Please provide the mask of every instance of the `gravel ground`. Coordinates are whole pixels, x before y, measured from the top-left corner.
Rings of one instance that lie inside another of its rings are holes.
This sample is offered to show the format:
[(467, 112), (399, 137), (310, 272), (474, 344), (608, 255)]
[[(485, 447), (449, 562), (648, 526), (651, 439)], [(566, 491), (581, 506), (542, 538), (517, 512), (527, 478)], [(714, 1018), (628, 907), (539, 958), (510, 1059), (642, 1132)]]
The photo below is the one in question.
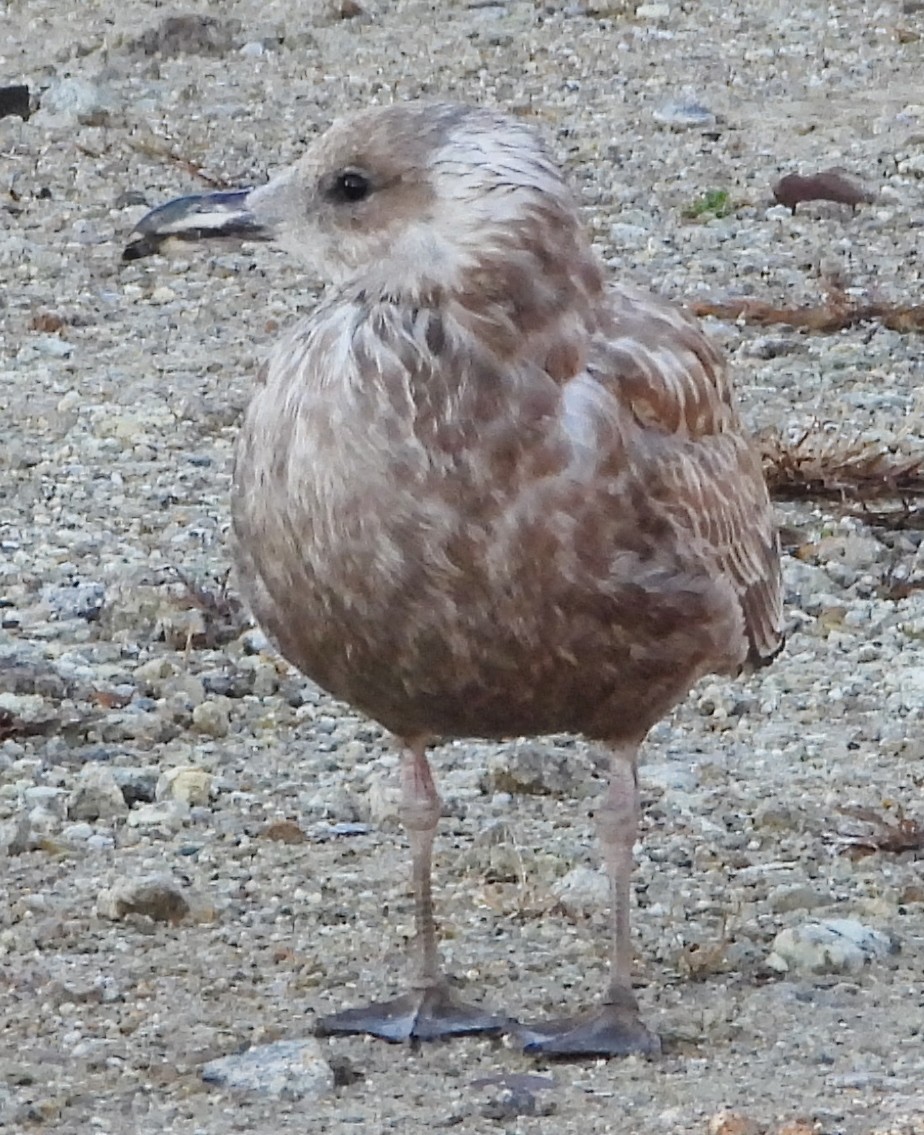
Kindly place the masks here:
[[(850, 838), (882, 838), (860, 814), (920, 816), (924, 762), (924, 560), (916, 530), (880, 531), (810, 505), (786, 506), (789, 647), (773, 667), (746, 682), (705, 682), (650, 739), (643, 776), (646, 817), (636, 879), (637, 978), (644, 1015), (666, 1040), (661, 1060), (541, 1066), (500, 1041), (472, 1040), (414, 1050), (356, 1039), (307, 1044), (296, 1068), (257, 1069), (252, 1091), (202, 1079), (203, 1064), (256, 1046), (310, 1037), (314, 1015), (397, 985), (412, 917), (404, 842), (394, 820), (394, 755), (378, 729), (317, 691), (272, 655), (226, 586), (229, 464), (237, 421), (258, 362), (277, 329), (314, 303), (316, 284), (272, 250), (120, 264), (121, 247), (144, 207), (212, 181), (246, 185), (286, 162), (336, 113), (374, 101), (439, 94), (511, 108), (540, 127), (573, 177), (601, 253), (614, 268), (682, 300), (747, 294), (781, 304), (816, 303), (833, 276), (865, 296), (921, 303), (924, 148), (921, 3), (744, 2), (427, 4), (414, 0), (198, 4), (218, 22), (168, 26), (157, 2), (10, 0), (0, 4), (1, 82), (29, 82), (42, 105), (29, 121), (0, 120), (3, 188), (0, 411), (0, 1128), (16, 1132), (174, 1133), (396, 1131), (842, 1133), (924, 1132), (921, 853), (844, 854)], [(434, 755), (447, 806), (436, 863), (447, 962), (475, 997), (522, 1016), (559, 1012), (593, 998), (605, 975), (605, 935), (590, 812), (601, 781), (593, 752), (562, 738), (502, 745), (450, 744)], [(920, 453), (922, 339), (867, 325), (831, 336), (712, 323), (736, 363), (742, 402), (753, 425), (795, 432), (822, 421), (834, 436), (876, 439)], [(862, 177), (877, 196), (870, 206), (773, 206), (768, 189), (781, 174), (833, 166)], [(728, 190), (731, 213), (683, 215), (711, 189)]]

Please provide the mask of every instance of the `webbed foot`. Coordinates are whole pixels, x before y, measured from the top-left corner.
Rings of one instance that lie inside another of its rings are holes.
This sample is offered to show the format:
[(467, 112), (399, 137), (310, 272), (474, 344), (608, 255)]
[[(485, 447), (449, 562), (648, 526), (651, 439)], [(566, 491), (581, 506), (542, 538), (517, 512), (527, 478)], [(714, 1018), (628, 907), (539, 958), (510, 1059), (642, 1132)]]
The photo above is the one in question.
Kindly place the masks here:
[(655, 1056), (661, 1052), (660, 1039), (642, 1023), (634, 996), (625, 992), (594, 1009), (575, 1017), (528, 1025), (519, 1025), (514, 1031), (526, 1053), (556, 1057), (614, 1057), (634, 1054)]
[(319, 1019), (315, 1030), (319, 1036), (336, 1035), (367, 1034), (395, 1043), (410, 1040), (426, 1041), (445, 1037), (483, 1033), (501, 1033), (511, 1024), (509, 1020), (458, 1000), (445, 983), (418, 990), (414, 990), (393, 1000), (345, 1010)]

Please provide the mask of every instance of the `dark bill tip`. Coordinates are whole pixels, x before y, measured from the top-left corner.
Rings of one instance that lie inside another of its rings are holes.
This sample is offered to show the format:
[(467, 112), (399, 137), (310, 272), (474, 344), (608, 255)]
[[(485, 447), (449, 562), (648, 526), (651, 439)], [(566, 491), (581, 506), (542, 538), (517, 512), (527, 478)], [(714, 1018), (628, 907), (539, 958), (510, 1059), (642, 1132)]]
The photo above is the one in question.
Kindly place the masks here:
[(136, 225), (133, 234), (135, 238), (125, 248), (122, 255), (124, 261), (136, 260), (159, 252), (167, 243), (175, 241), (196, 242), (214, 239), (264, 241), (271, 238), (270, 233), (257, 222), (246, 206), (250, 189), (241, 189), (182, 197), (168, 202), (150, 211)]

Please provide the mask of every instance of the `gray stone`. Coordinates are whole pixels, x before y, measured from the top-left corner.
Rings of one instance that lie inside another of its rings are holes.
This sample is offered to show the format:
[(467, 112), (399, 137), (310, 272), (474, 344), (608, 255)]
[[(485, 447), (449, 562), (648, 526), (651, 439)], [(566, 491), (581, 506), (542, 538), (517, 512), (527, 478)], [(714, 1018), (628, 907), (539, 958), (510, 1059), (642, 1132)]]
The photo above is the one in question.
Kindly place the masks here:
[(897, 946), (889, 935), (866, 926), (854, 919), (830, 919), (803, 923), (799, 926), (785, 929), (776, 936), (766, 964), (781, 973), (816, 974), (857, 973), (874, 960), (881, 959), (896, 951)]
[(114, 105), (112, 97), (105, 89), (85, 78), (74, 76), (59, 80), (51, 85), (41, 98), (41, 118), (35, 117), (40, 121), (46, 121), (50, 117), (90, 126), (98, 126), (107, 124)]
[(130, 806), (139, 803), (153, 803), (155, 799), (156, 788), (159, 778), (159, 769), (151, 768), (123, 766), (114, 766), (111, 770), (114, 778), (119, 787), (126, 802)]
[(659, 123), (678, 130), (700, 127), (705, 128), (716, 124), (716, 115), (706, 107), (694, 101), (670, 101), (653, 112), (653, 118)]
[(0, 719), (5, 719), (13, 731), (23, 734), (45, 733), (53, 729), (59, 724), (60, 718), (57, 707), (54, 702), (38, 694), (24, 694), (0, 692)]
[(31, 848), (33, 839), (29, 817), (24, 813), (7, 820), (0, 821), (0, 856), (6, 855), (11, 856), (21, 854)]
[(75, 822), (63, 827), (61, 831), (61, 837), (65, 842), (76, 843), (84, 843), (90, 839), (94, 834), (94, 830), (91, 824), (87, 822)]
[(369, 789), (365, 799), (364, 815), (373, 825), (380, 826), (398, 823), (401, 792), (396, 772), (374, 774), (370, 779)]
[(148, 29), (130, 44), (131, 50), (144, 55), (159, 55), (164, 59), (178, 55), (191, 54), (218, 56), (225, 54), (232, 49), (242, 26), (238, 19), (221, 19), (211, 16), (192, 13), (165, 16), (157, 26)]
[(25, 789), (23, 797), (26, 804), (31, 807), (38, 807), (51, 813), (59, 818), (63, 818), (66, 811), (68, 794), (65, 789), (56, 786), (46, 785), (38, 785)]
[(564, 910), (573, 915), (586, 916), (598, 911), (606, 910), (609, 902), (609, 881), (604, 871), (584, 866), (578, 866), (567, 873), (552, 889)]
[(157, 874), (134, 879), (121, 879), (98, 895), (96, 906), (98, 916), (117, 921), (131, 915), (140, 915), (148, 917), (156, 922), (178, 923), (189, 911), (190, 905), (179, 884), (170, 875)]
[(280, 1099), (301, 1101), (322, 1098), (331, 1094), (335, 1087), (334, 1072), (324, 1057), (318, 1042), (313, 1037), (295, 1041), (281, 1041), (252, 1048), (243, 1053), (219, 1058), (209, 1062), (202, 1068), (202, 1079), (209, 1083), (240, 1091), (256, 1092)]
[(97, 581), (78, 582), (63, 586), (48, 586), (42, 589), (42, 597), (58, 618), (81, 618), (92, 622), (98, 618), (105, 599), (105, 586)]
[(517, 746), (496, 751), (489, 756), (487, 764), (487, 776), (491, 792), (507, 792), (513, 795), (548, 795), (578, 799), (583, 799), (596, 792), (598, 784), (593, 781), (595, 766), (589, 754), (577, 748), (563, 752), (544, 745), (525, 742)]
[(67, 817), (73, 821), (87, 821), (116, 819), (126, 816), (129, 810), (121, 789), (111, 769), (106, 766), (94, 763), (85, 766), (81, 771), (77, 784), (67, 800)]
[(168, 800), (157, 803), (143, 803), (130, 810), (128, 817), (128, 825), (132, 828), (139, 829), (161, 827), (167, 830), (179, 830), (188, 819), (189, 811), (188, 807), (175, 800)]
[(219, 738), (227, 736), (230, 727), (228, 710), (226, 706), (226, 698), (215, 698), (204, 701), (192, 709), (192, 723), (195, 730), (212, 737)]
[(635, 9), (635, 16), (639, 19), (655, 21), (667, 20), (671, 13), (670, 4), (657, 2), (639, 4)]
[(743, 352), (746, 357), (768, 360), (795, 353), (803, 350), (802, 344), (797, 340), (771, 336), (757, 336), (745, 345)]
[(649, 230), (640, 225), (622, 222), (617, 222), (610, 226), (609, 236), (612, 244), (616, 249), (629, 249), (640, 248), (646, 244), (650, 235)]
[(767, 899), (770, 908), (777, 912), (782, 913), (799, 910), (809, 910), (828, 904), (832, 901), (831, 897), (822, 893), (816, 888), (803, 884), (788, 884), (778, 886), (769, 892)]
[(55, 335), (39, 335), (29, 340), (25, 346), (25, 350), (33, 350), (52, 358), (67, 358), (72, 354), (74, 349), (73, 344)]

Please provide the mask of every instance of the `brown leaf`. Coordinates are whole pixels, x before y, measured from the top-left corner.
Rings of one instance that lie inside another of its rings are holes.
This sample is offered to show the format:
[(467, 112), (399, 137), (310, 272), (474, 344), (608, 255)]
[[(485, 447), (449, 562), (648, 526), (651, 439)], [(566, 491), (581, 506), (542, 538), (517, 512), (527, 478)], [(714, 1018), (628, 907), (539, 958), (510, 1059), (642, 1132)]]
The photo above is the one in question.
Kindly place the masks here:
[(709, 1135), (760, 1135), (763, 1128), (757, 1121), (741, 1112), (737, 1112), (725, 1109), (715, 1114), (710, 1118), (708, 1127)]
[(128, 705), (134, 695), (134, 691), (126, 693), (119, 693), (109, 690), (94, 690), (91, 696), (94, 703), (105, 709), (118, 709)]
[(872, 202), (873, 197), (861, 183), (842, 170), (831, 168), (808, 175), (790, 174), (781, 178), (774, 186), (772, 192), (777, 202), (791, 209), (794, 215), (799, 203), (814, 201), (828, 201), (849, 206), (854, 209), (860, 204)]
[(304, 832), (296, 822), (291, 820), (279, 820), (270, 823), (260, 834), (263, 838), (291, 845), (303, 843), (307, 838)]
[(34, 314), (30, 322), (30, 329), (37, 332), (49, 334), (55, 333), (61, 330), (65, 327), (66, 323), (65, 319), (56, 312), (48, 311), (42, 311)]

